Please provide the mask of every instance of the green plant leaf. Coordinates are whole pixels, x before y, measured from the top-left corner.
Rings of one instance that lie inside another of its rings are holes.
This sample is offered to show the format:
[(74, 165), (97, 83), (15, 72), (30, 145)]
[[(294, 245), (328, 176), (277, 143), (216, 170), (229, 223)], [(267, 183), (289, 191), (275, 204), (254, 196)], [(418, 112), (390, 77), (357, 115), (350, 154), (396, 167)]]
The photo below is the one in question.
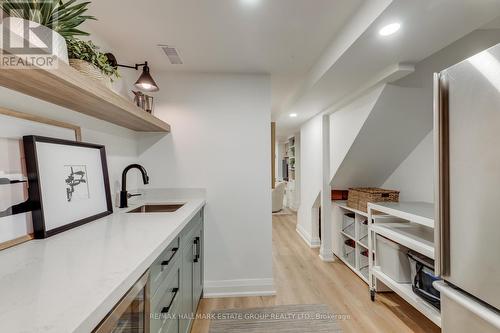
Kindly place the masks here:
[(0, 7), (7, 15), (33, 21), (43, 25), (59, 33), (67, 39), (71, 39), (75, 36), (90, 35), (86, 32), (78, 29), (75, 29), (87, 20), (96, 20), (94, 16), (85, 15), (91, 2), (87, 1), (78, 3), (78, 0), (32, 0), (28, 1), (10, 0), (0, 0)]
[(91, 41), (84, 41), (74, 38), (67, 40), (68, 48), (68, 54), (70, 59), (78, 59), (86, 61), (94, 65), (101, 70), (101, 72), (111, 78), (113, 77), (118, 78), (119, 76), (118, 70), (109, 63), (109, 60), (105, 54), (99, 51), (99, 48)]

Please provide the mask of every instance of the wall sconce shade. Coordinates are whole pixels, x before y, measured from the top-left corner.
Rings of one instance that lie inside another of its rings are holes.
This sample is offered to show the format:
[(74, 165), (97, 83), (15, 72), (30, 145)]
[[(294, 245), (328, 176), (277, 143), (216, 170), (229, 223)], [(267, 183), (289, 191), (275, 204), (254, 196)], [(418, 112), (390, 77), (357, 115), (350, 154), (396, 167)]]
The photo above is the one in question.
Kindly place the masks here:
[(150, 70), (149, 67), (146, 62), (143, 68), (143, 71), (139, 78), (135, 83), (135, 85), (137, 88), (147, 92), (154, 92), (159, 91), (159, 87), (158, 86), (150, 74)]
[(116, 67), (120, 67), (129, 68), (137, 70), (141, 67), (143, 67), (142, 73), (134, 85), (139, 89), (146, 92), (156, 92), (160, 90), (158, 86), (152, 77), (150, 73), (150, 69), (146, 60), (143, 64), (136, 64), (133, 66), (124, 65), (118, 64), (115, 56), (111, 53), (107, 53), (106, 55), (111, 66)]

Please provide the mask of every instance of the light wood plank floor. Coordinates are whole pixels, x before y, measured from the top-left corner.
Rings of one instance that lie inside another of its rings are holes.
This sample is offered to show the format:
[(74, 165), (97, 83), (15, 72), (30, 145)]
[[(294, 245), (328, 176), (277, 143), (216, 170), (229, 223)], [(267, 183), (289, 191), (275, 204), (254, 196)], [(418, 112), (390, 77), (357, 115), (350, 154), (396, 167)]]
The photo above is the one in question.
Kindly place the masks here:
[[(198, 309), (198, 314), (207, 313), (220, 309), (249, 308), (288, 304), (325, 304), (329, 305), (333, 313), (350, 315), (349, 319), (339, 321), (346, 332), (420, 332), (425, 333), (440, 332), (439, 328), (399, 297), (392, 293), (378, 294), (374, 303), (370, 299), (367, 285), (344, 265), (339, 261), (332, 263), (323, 263), (318, 256), (318, 250), (308, 248), (296, 232), (296, 215), (273, 216), (273, 251), (274, 273), (277, 295), (272, 297), (256, 297), (209, 299), (202, 299)], [(207, 333), (209, 328), (209, 321), (198, 319), (193, 326), (191, 333)]]

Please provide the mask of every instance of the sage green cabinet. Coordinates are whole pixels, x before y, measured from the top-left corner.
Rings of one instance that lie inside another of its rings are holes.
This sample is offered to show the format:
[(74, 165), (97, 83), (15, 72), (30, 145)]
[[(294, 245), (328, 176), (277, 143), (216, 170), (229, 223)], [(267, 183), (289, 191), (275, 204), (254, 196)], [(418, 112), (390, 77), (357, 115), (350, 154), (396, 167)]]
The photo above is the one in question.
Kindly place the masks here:
[(192, 322), (195, 315), (202, 292), (202, 271), (201, 267), (203, 261), (202, 250), (202, 240), (203, 222), (202, 211), (192, 221), (181, 236), (182, 248), (181, 280), (182, 296), (182, 307), (183, 313), (187, 314), (188, 318), (181, 320), (180, 327), (180, 333), (189, 333), (191, 328)]
[(193, 312), (197, 313), (196, 312), (199, 301), (202, 295), (203, 289), (203, 229), (202, 224), (196, 227), (194, 238), (194, 242), (196, 250), (196, 254), (195, 259), (193, 263), (193, 299)]
[(203, 291), (203, 209), (201, 209), (192, 219), (176, 238), (162, 253), (150, 268), (151, 294), (151, 320), (150, 325), (152, 333), (189, 333), (196, 313), (197, 307)]
[[(182, 299), (181, 304), (182, 312), (187, 317), (192, 315), (192, 306), (193, 296), (192, 289), (191, 285), (193, 277), (191, 266), (193, 259), (193, 254), (192, 247), (190, 243), (186, 241), (183, 245), (182, 252), (182, 260), (181, 281), (182, 279), (181, 288)], [(190, 329), (191, 322), (191, 318), (186, 318), (181, 320), (180, 325), (180, 333), (189, 333)]]

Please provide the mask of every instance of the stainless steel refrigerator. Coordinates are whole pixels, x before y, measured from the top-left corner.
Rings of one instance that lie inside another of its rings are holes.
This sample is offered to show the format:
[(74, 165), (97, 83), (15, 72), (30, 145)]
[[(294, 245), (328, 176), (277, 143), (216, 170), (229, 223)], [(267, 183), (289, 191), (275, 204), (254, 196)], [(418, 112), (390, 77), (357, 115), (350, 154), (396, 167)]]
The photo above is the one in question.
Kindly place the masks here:
[(443, 278), (447, 285), (458, 291), (477, 305), (481, 305), (490, 310), (489, 314), (500, 313), (500, 61), (500, 44), (435, 75), (435, 126), (436, 168), (436, 272)]

